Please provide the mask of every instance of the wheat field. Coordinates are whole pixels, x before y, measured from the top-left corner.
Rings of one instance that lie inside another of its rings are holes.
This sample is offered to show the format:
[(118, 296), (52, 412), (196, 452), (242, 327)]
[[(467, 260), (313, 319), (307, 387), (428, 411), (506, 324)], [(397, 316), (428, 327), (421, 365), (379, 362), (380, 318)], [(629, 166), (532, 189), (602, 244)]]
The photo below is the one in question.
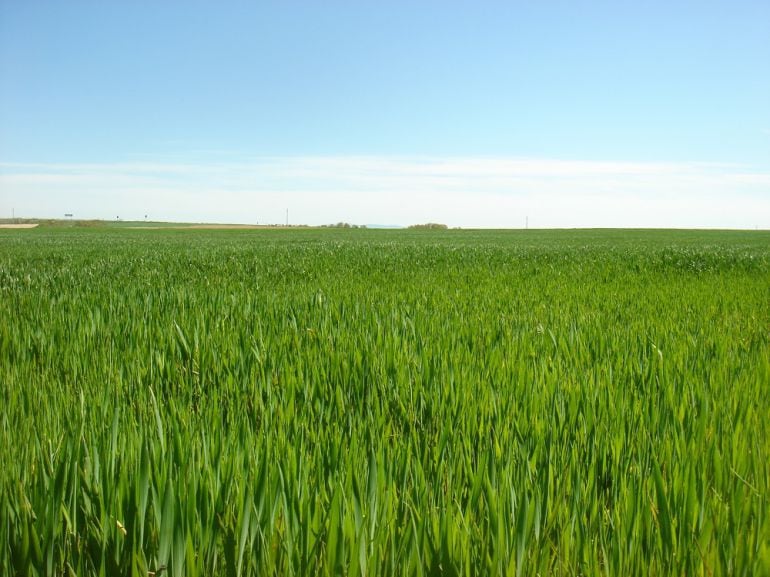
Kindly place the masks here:
[(104, 227), (62, 229), (0, 230), (0, 575), (467, 575), (770, 575), (770, 232), (680, 231), (133, 230)]

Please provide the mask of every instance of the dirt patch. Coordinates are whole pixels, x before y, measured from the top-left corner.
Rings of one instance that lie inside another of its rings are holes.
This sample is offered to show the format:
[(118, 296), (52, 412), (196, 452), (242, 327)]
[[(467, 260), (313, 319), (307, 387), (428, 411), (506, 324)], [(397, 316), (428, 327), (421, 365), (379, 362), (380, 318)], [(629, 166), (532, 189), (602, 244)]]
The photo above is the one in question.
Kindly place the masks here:
[(0, 224), (0, 229), (29, 229), (38, 227), (38, 223), (32, 223), (28, 224)]

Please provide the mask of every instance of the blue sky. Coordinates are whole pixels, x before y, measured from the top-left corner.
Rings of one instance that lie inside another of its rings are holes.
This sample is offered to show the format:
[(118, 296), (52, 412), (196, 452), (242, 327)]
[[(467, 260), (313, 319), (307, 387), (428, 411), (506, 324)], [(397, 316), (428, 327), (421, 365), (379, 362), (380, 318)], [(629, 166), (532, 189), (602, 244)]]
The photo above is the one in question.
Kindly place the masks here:
[(454, 226), (519, 227), (528, 215), (533, 226), (657, 226), (770, 228), (770, 2), (337, 2), (147, 2), (0, 0), (0, 216), (59, 216), (68, 211), (84, 218), (135, 218), (243, 222), (281, 222), (288, 207), (294, 222), (408, 223), (440, 219)]

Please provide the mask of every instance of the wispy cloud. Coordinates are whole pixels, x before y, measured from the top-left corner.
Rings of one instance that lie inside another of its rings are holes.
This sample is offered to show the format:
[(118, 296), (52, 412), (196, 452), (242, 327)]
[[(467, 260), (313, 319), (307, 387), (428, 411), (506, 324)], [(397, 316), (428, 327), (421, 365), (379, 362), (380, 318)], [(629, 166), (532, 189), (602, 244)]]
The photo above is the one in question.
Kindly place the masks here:
[(142, 218), (147, 213), (152, 219), (233, 222), (281, 222), (288, 207), (293, 221), (314, 224), (340, 221), (408, 224), (430, 220), (445, 222), (452, 226), (519, 227), (528, 216), (532, 225), (575, 227), (587, 226), (770, 227), (770, 173), (730, 164), (610, 162), (500, 157), (402, 157), (346, 156), (269, 157), (230, 162), (217, 155), (206, 162), (146, 162), (62, 164), (0, 163), (0, 213), (47, 217), (73, 213), (83, 218)]

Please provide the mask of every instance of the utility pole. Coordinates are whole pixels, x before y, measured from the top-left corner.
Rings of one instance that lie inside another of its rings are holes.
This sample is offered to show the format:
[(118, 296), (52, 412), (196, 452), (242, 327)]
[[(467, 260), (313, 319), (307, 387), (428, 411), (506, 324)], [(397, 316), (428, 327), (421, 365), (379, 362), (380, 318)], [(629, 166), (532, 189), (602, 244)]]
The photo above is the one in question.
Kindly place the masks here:
[(286, 212), (286, 225), (288, 228), (289, 222), (289, 210), (287, 207)]

